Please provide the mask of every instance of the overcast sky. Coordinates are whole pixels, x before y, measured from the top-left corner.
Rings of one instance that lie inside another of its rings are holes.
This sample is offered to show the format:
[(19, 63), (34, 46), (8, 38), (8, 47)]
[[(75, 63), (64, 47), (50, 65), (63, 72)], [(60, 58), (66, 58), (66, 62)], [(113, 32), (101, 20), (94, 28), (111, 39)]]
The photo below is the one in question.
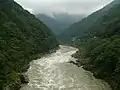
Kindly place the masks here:
[(69, 14), (83, 14), (87, 15), (101, 8), (112, 1), (114, 0), (14, 0), (16, 1), (23, 6), (23, 7), (31, 12), (37, 14), (35, 13), (39, 13), (52, 14), (52, 12), (60, 13), (61, 12), (67, 12)]

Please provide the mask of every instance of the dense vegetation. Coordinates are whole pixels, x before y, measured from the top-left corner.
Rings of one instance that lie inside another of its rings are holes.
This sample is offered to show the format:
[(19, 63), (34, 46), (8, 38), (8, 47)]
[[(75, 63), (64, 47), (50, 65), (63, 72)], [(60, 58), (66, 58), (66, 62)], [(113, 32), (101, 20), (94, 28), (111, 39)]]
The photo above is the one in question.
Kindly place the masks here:
[[(110, 12), (107, 12), (111, 10), (109, 10), (109, 9), (115, 6), (116, 6), (116, 4), (120, 3), (119, 0), (114, 0), (116, 1), (109, 4), (103, 8), (98, 11), (97, 11), (93, 13), (87, 17), (83, 19), (76, 23), (75, 23), (68, 28), (62, 32), (62, 33), (59, 37), (60, 40), (63, 41), (65, 42), (63, 43), (71, 43), (71, 39), (72, 40), (77, 37), (80, 36), (78, 37), (82, 37), (86, 35), (87, 33), (87, 32), (91, 26), (95, 25), (96, 27), (96, 29), (98, 29), (96, 23), (97, 21), (97, 23), (101, 21), (98, 21), (102, 19), (98, 19), (104, 16), (105, 19), (107, 17)], [(99, 28), (99, 31), (103, 30), (101, 29), (103, 28)], [(111, 11), (112, 12), (112, 9)], [(106, 17), (105, 16), (106, 14)]]
[[(74, 55), (73, 56), (79, 59), (77, 61), (78, 65), (83, 65), (85, 69), (92, 71), (97, 78), (100, 78), (105, 80), (110, 84), (113, 89), (114, 90), (120, 90), (120, 11), (119, 13), (120, 7), (120, 1), (118, 0), (114, 0), (114, 1), (99, 11), (96, 12), (76, 24), (78, 26), (74, 28), (74, 27), (69, 30), (74, 30), (71, 32), (75, 32), (77, 30), (78, 34), (73, 34), (69, 37), (76, 37), (74, 43), (75, 46), (79, 48), (79, 51)], [(92, 15), (94, 17), (91, 19)], [(97, 15), (97, 19), (96, 17), (95, 15)], [(89, 21), (90, 19), (91, 21), (91, 22)]]
[(40, 14), (36, 15), (36, 17), (45, 23), (56, 35), (58, 35), (62, 32), (72, 24), (76, 22), (77, 22), (77, 21), (82, 19), (83, 15), (80, 16), (76, 15), (70, 15), (66, 13), (61, 13), (57, 14), (55, 13), (54, 12), (53, 17), (48, 16), (44, 14)]
[[(53, 34), (49, 29), (49, 28), (42, 23), (42, 22), (35, 18), (35, 16), (31, 14), (27, 11), (22, 8), (22, 7), (12, 0), (6, 0), (10, 2), (4, 3), (0, 3), (1, 7), (0, 8), (0, 90), (3, 90), (4, 87), (9, 84), (9, 85), (13, 86), (15, 84), (19, 84), (20, 82), (19, 72), (20, 73), (26, 71), (29, 62), (37, 57), (37, 55), (47, 53), (51, 50), (57, 48), (58, 46), (58, 44)], [(14, 89), (17, 90), (19, 89)]]
[(90, 38), (78, 40), (76, 40), (75, 44), (79, 49), (79, 51), (74, 55), (73, 56), (77, 58), (78, 58), (78, 62), (77, 60), (78, 65), (83, 65), (85, 69), (92, 71), (97, 78), (103, 79), (105, 80), (112, 86), (113, 90), (120, 90), (120, 56), (119, 58), (120, 54), (120, 36), (118, 35), (114, 35), (116, 36), (107, 37), (109, 38), (104, 38), (104, 39), (99, 37), (95, 38)]

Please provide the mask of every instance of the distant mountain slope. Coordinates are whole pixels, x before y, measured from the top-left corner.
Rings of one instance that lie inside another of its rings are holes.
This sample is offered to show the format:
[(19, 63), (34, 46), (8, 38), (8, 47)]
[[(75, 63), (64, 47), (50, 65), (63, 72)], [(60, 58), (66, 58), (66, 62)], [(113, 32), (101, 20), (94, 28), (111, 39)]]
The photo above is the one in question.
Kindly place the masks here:
[(64, 32), (64, 29), (68, 28), (70, 25), (82, 19), (83, 17), (84, 16), (76, 15), (69, 15), (65, 13), (55, 14), (55, 12), (53, 16), (55, 16), (53, 18), (44, 14), (40, 14), (36, 15), (36, 17), (45, 23), (56, 35), (60, 34), (63, 30)]
[(116, 0), (109, 5), (111, 6), (105, 15), (101, 17), (97, 20), (96, 20), (92, 26), (88, 28), (87, 32), (91, 34), (95, 35), (99, 37), (109, 37), (113, 35), (117, 35), (120, 34), (120, 11), (119, 13), (120, 7), (120, 1), (118, 0)]
[(102, 18), (104, 16), (109, 14), (109, 10), (110, 12), (112, 7), (113, 8), (117, 3), (118, 5), (118, 0), (114, 0), (116, 1), (109, 4), (103, 8), (93, 13), (87, 17), (76, 23), (75, 23), (68, 28), (64, 31), (62, 33), (59, 37), (62, 41), (64, 38), (69, 38), (71, 41), (74, 37), (78, 37), (79, 36), (81, 37), (87, 34), (85, 33), (90, 30), (89, 29), (91, 26), (96, 25), (96, 21), (98, 23), (101, 17)]
[(63, 23), (59, 22), (53, 18), (48, 16), (44, 14), (40, 14), (36, 15), (36, 17), (45, 23), (55, 34), (58, 34), (62, 32), (64, 28), (65, 28)]
[[(10, 2), (4, 3), (2, 3), (2, 8), (0, 5), (0, 90), (19, 90), (21, 82), (20, 73), (26, 71), (29, 65), (28, 65), (30, 61), (36, 59), (37, 55), (40, 54), (48, 53), (49, 51), (58, 47), (58, 43), (54, 35), (46, 25), (44, 24), (33, 15), (31, 14), (27, 11), (22, 8), (22, 7), (12, 0), (11, 1), (9, 0)], [(3, 89), (8, 85), (9, 88), (10, 86), (10, 89)], [(5, 6), (3, 5), (5, 4)]]

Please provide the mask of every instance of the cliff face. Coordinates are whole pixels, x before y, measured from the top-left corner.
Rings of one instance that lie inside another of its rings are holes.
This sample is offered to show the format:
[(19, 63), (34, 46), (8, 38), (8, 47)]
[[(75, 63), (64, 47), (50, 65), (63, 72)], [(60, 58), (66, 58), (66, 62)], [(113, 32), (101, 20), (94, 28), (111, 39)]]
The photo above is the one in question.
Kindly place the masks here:
[(9, 85), (14, 83), (15, 82), (21, 82), (20, 78), (19, 76), (21, 72), (25, 71), (28, 67), (29, 62), (37, 57), (38, 54), (44, 54), (49, 52), (50, 50), (55, 49), (58, 47), (58, 43), (54, 35), (49, 29), (49, 28), (42, 23), (42, 22), (35, 18), (35, 16), (31, 14), (27, 11), (22, 8), (22, 7), (12, 0), (6, 0), (10, 2), (3, 2), (5, 3), (0, 2), (1, 6), (0, 7), (0, 90), (4, 89), (2, 88), (4, 87), (9, 84)]

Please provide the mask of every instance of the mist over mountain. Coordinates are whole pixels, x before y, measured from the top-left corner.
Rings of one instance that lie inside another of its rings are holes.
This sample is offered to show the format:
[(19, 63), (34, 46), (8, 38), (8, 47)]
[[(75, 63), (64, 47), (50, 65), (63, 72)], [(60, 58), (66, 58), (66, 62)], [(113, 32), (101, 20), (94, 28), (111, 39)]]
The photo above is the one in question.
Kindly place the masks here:
[[(119, 4), (120, 1), (118, 0), (116, 0), (112, 2), (101, 9), (93, 13), (87, 17), (73, 24), (68, 28), (62, 32), (63, 33), (59, 36), (62, 40), (62, 37), (64, 41), (65, 39), (63, 38), (70, 39), (70, 42), (73, 38), (77, 37), (81, 37), (87, 34), (87, 30), (88, 31), (91, 29), (88, 29), (94, 25), (94, 26), (98, 26), (95, 24), (101, 21), (100, 20), (106, 15), (106, 18), (108, 16), (109, 18), (109, 12), (111, 11), (112, 13), (111, 8), (112, 8), (116, 6), (118, 4)], [(103, 23), (102, 21), (101, 23)]]
[(80, 20), (85, 16), (83, 15), (70, 15), (66, 13), (53, 13), (53, 16), (49, 16), (44, 14), (37, 14), (36, 17), (45, 23), (57, 36), (59, 34), (67, 28), (72, 24)]

